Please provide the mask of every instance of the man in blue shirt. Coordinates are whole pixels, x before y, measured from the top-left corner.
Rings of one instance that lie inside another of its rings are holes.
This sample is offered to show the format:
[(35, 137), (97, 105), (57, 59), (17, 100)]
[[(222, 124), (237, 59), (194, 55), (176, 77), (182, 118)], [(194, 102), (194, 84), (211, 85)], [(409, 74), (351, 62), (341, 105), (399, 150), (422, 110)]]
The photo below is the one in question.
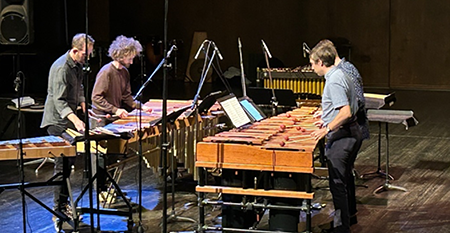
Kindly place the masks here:
[(322, 116), (323, 126), (318, 130), (314, 131), (311, 135), (314, 139), (319, 140), (326, 137), (326, 146), (325, 155), (327, 158), (327, 163), (329, 175), (329, 184), (335, 210), (334, 223), (334, 232), (350, 232), (350, 217), (356, 214), (356, 209), (355, 186), (353, 172), (354, 161), (361, 146), (362, 140), (362, 135), (359, 126), (356, 121), (356, 114), (359, 108), (358, 101), (354, 85), (350, 77), (334, 65), (337, 54), (335, 47), (327, 40), (321, 40), (311, 51), (310, 58), (310, 62), (315, 72), (320, 76), (324, 76), (326, 81), (322, 98)]

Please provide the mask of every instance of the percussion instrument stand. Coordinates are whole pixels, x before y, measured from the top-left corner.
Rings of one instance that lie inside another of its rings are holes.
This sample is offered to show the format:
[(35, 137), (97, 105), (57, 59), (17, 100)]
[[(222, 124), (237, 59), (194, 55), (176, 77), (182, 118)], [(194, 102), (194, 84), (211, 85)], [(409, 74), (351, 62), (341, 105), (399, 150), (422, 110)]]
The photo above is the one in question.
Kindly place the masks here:
[(386, 122), (386, 164), (385, 183), (376, 189), (375, 189), (373, 193), (376, 194), (380, 193), (384, 191), (393, 190), (403, 191), (405, 192), (408, 190), (402, 187), (393, 185), (389, 183), (389, 181), (392, 176), (389, 175), (389, 147), (388, 128), (388, 122)]
[[(177, 177), (175, 166), (177, 163), (174, 158), (176, 156), (174, 151), (173, 150), (174, 140), (176, 127), (174, 121), (177, 119), (168, 119), (168, 124), (170, 128), (171, 132), (171, 140), (170, 144), (172, 147), (172, 153), (170, 162), (171, 164), (171, 181), (172, 207), (172, 211), (167, 220), (170, 223), (174, 222), (181, 221), (196, 223), (197, 222), (193, 219), (186, 217), (177, 216), (176, 214), (175, 207), (175, 181)], [(165, 183), (166, 181), (168, 179), (165, 179)]]
[[(122, 191), (118, 184), (109, 173), (106, 169), (105, 173), (106, 179), (110, 181), (115, 191), (121, 197), (125, 203), (128, 211), (120, 211), (108, 209), (100, 209), (100, 202), (98, 192), (96, 198), (97, 204), (95, 209), (90, 207), (88, 208), (77, 208), (77, 211), (84, 213), (89, 213), (92, 217), (94, 213), (97, 214), (97, 228), (95, 232), (100, 232), (100, 214), (113, 215), (123, 216), (128, 217), (128, 221), (127, 226), (129, 231), (131, 232), (133, 224), (132, 213), (132, 206), (130, 202)], [(92, 189), (94, 180), (97, 180), (97, 192), (101, 189), (98, 185), (98, 181), (99, 164), (98, 156), (99, 158), (98, 142), (104, 140), (114, 138), (118, 138), (114, 136), (96, 137), (92, 136), (89, 140), (95, 140), (96, 146), (96, 151), (95, 153), (97, 172), (89, 178), (89, 183), (84, 187), (79, 196), (75, 201), (74, 205), (76, 206), (81, 199), (88, 190)], [(93, 228), (93, 224), (91, 222), (91, 228)], [(90, 163), (89, 167), (93, 166)], [(84, 155), (90, 157), (92, 156)], [(90, 153), (90, 150), (87, 152)]]
[[(363, 174), (359, 177), (362, 179), (367, 179), (375, 177), (387, 177), (391, 180), (394, 180), (394, 177), (388, 173), (388, 169), (387, 168), (385, 172), (382, 171), (381, 166), (381, 122), (379, 122), (378, 144), (378, 166), (376, 171), (364, 174)], [(386, 121), (386, 143), (388, 143), (388, 124)], [(386, 155), (388, 159), (388, 146), (386, 146)], [(388, 164), (388, 160), (387, 158), (386, 164)]]
[[(78, 222), (78, 218), (76, 210), (73, 212), (72, 221), (68, 216), (64, 214), (59, 210), (54, 210), (28, 192), (25, 188), (46, 187), (58, 185), (63, 185), (64, 181), (67, 185), (69, 196), (71, 206), (74, 207), (70, 178), (70, 169), (68, 164), (68, 159), (65, 155), (61, 154), (63, 158), (63, 171), (53, 175), (53, 176), (46, 181), (41, 182), (25, 183), (24, 182), (13, 184), (4, 184), (0, 185), (0, 193), (7, 189), (17, 189), (21, 190), (22, 194), (27, 196), (35, 202), (41, 206), (53, 215), (61, 220), (66, 222), (74, 228), (73, 233), (77, 232)], [(26, 232), (26, 226), (24, 226), (24, 232)], [(63, 178), (60, 180), (56, 180), (60, 177)], [(23, 215), (24, 220), (26, 215)]]

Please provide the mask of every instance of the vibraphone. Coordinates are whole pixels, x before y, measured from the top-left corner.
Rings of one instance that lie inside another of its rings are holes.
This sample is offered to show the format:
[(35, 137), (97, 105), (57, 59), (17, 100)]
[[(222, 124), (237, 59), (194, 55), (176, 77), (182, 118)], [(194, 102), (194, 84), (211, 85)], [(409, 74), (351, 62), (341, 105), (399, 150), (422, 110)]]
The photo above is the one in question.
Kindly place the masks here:
[[(57, 136), (43, 136), (45, 137), (27, 138), (22, 140), (24, 159), (35, 159), (51, 157), (70, 156), (75, 156), (75, 146), (70, 145), (70, 143)], [(0, 143), (0, 160), (12, 160), (20, 158), (19, 151), (19, 140), (15, 139), (16, 140), (2, 141)]]
[[(160, 165), (160, 151), (161, 133), (163, 129), (162, 125), (156, 123), (161, 120), (162, 114), (162, 100), (151, 100), (144, 104), (153, 110), (150, 114), (142, 112), (142, 124), (139, 128), (139, 111), (135, 110), (130, 113), (127, 118), (117, 120), (112, 123), (105, 126), (104, 128), (113, 132), (132, 132), (134, 136), (128, 140), (116, 140), (109, 142), (107, 146), (108, 152), (119, 153), (135, 153), (139, 139), (138, 129), (142, 129), (142, 150), (145, 157), (148, 168), (157, 169)], [(195, 119), (181, 114), (177, 119), (170, 123), (165, 127), (168, 131), (167, 140), (172, 143), (168, 155), (176, 157), (178, 162), (183, 163), (188, 172), (194, 172), (194, 167), (195, 143), (202, 138), (206, 136), (213, 135), (217, 132), (216, 126), (218, 123), (218, 118), (213, 116), (198, 116), (199, 132), (195, 132), (196, 128)], [(167, 115), (191, 105), (192, 101), (186, 100), (167, 100)]]
[[(207, 137), (197, 144), (197, 152), (196, 167), (199, 167), (199, 185), (195, 188), (199, 194), (200, 206), (199, 229), (208, 229), (212, 230), (217, 228), (205, 226), (203, 212), (204, 204), (223, 204), (222, 211), (222, 229), (233, 231), (237, 228), (250, 228), (257, 217), (248, 212), (242, 213), (243, 209), (270, 208), (270, 218), (269, 223), (271, 230), (293, 231), (297, 232), (298, 219), (301, 208), (296, 206), (301, 203), (302, 199), (306, 201), (307, 227), (310, 232), (311, 222), (310, 204), (314, 194), (311, 189), (311, 175), (314, 171), (313, 152), (317, 143), (309, 134), (317, 128), (314, 124), (313, 114), (318, 107), (302, 107), (292, 111), (255, 123), (244, 129), (235, 129), (228, 132), (222, 132), (213, 136)], [(207, 169), (222, 170), (222, 186), (208, 185), (205, 180)], [(217, 203), (204, 199), (206, 193), (223, 193), (223, 203)], [(229, 220), (231, 219), (240, 219), (237, 223)]]
[[(324, 78), (320, 77), (316, 74), (313, 71), (309, 66), (305, 66), (307, 67), (293, 69), (287, 68), (274, 68), (270, 70), (273, 81), (273, 89), (289, 89), (298, 94), (315, 95), (320, 96), (322, 95), (325, 82)], [(272, 88), (270, 81), (269, 74), (269, 70), (267, 68), (257, 69), (257, 82), (261, 83), (266, 88)]]

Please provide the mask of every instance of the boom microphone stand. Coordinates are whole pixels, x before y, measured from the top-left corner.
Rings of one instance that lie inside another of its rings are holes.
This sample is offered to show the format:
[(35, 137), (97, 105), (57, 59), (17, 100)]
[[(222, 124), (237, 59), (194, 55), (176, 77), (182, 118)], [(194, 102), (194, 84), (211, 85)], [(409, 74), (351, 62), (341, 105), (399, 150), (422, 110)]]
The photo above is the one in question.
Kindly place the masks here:
[[(142, 221), (142, 207), (141, 209), (142, 203), (142, 135), (143, 133), (141, 129), (142, 127), (142, 107), (140, 108), (139, 117), (139, 152), (139, 179), (139, 207), (140, 205), (139, 212), (139, 221), (138, 232), (143, 232)], [(169, 67), (171, 65), (167, 65), (167, 60), (170, 56), (173, 51), (177, 50), (177, 46), (173, 45), (172, 46), (167, 54), (142, 86), (137, 93), (134, 98), (134, 100), (139, 100), (142, 105), (142, 95), (143, 91), (147, 86), (158, 70), (164, 65), (165, 67)], [(144, 77), (143, 66), (143, 59), (141, 56), (141, 73), (142, 77)], [(164, 128), (164, 123), (163, 125), (163, 130)], [(165, 109), (165, 107), (162, 108)]]
[[(194, 110), (195, 133), (194, 138), (194, 145), (196, 146), (197, 139), (199, 130), (199, 125), (198, 118), (199, 112), (198, 105), (198, 101), (203, 84), (206, 78), (206, 76), (210, 68), (217, 51), (221, 60), (223, 59), (217, 47), (213, 41), (205, 40), (201, 45), (194, 58), (197, 59), (198, 56), (201, 50), (204, 50), (205, 53), (205, 59), (204, 63), (197, 92), (194, 98), (192, 103), (191, 110)], [(198, 231), (203, 232), (202, 228), (205, 224), (204, 207), (200, 206), (202, 202), (205, 197), (205, 193), (200, 192), (198, 197), (199, 213)], [(206, 174), (203, 169), (204, 168), (198, 167), (198, 185), (203, 186), (204, 184), (204, 180), (203, 178)], [(211, 44), (214, 48), (208, 64), (208, 57), (209, 51)], [(204, 49), (205, 43), (208, 43), (206, 50)], [(196, 149), (194, 149), (194, 153), (196, 153)]]
[(262, 44), (262, 48), (265, 56), (265, 59), (269, 76), (270, 84), (271, 84), (272, 98), (271, 102), (272, 106), (272, 116), (276, 116), (277, 114), (277, 110), (278, 102), (275, 94), (273, 82), (269, 60), (269, 58), (272, 58), (272, 56), (267, 46), (264, 41), (265, 40), (261, 40)]
[[(84, 138), (85, 167), (85, 174), (88, 178), (89, 196), (89, 201), (90, 223), (90, 232), (94, 232), (93, 195), (93, 190), (92, 163), (90, 153), (89, 125), (89, 121), (88, 106), (87, 102), (89, 98), (88, 91), (89, 93), (89, 75), (90, 69), (89, 65), (88, 40), (88, 0), (86, 0), (85, 3), (85, 53), (86, 51), (84, 66), (83, 65), (84, 86), (85, 90), (84, 91), (85, 98), (84, 113), (84, 121), (85, 125)], [(78, 223), (78, 218), (73, 220)]]
[[(165, 182), (167, 174), (167, 151), (168, 147), (166, 126), (167, 122), (167, 69), (163, 69), (163, 77), (162, 98), (163, 102), (162, 103), (162, 124), (163, 128), (161, 136), (161, 154), (163, 165), (162, 174), (164, 179), (163, 190), (163, 217), (162, 215), (163, 222), (162, 233), (167, 233), (167, 182)], [(164, 17), (164, 54), (166, 58), (168, 54), (167, 51), (167, 33), (168, 23), (167, 19), (168, 11), (168, 5), (169, 1), (165, 0)], [(163, 59), (165, 67), (167, 67), (167, 59)]]
[[(21, 184), (20, 188), (22, 204), (22, 213), (23, 229), (24, 233), (27, 232), (26, 229), (26, 210), (25, 193), (25, 189), (24, 185), (25, 185), (24, 162), (24, 158), (22, 137), (21, 122), (21, 113), (22, 115), (21, 108), (21, 99), (24, 93), (24, 85), (19, 85), (22, 83), (20, 77), (21, 74), (23, 74), (20, 70), (17, 74), (14, 83), (16, 93), (17, 91), (18, 105), (18, 112), (17, 127), (18, 131), (19, 149), (20, 160), (19, 162), (20, 172), (20, 176)], [(25, 82), (25, 77), (24, 80)]]

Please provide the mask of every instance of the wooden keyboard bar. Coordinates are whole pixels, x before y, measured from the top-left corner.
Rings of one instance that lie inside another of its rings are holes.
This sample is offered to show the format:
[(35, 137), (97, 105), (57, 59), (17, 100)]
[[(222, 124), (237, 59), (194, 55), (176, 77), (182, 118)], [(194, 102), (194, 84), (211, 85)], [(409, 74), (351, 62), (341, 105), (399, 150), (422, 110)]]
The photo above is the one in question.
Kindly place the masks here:
[(280, 190), (275, 190), (253, 189), (246, 189), (234, 187), (218, 186), (196, 186), (196, 190), (197, 192), (220, 193), (225, 194), (248, 195), (254, 196), (277, 197), (291, 198), (306, 199), (314, 199), (314, 193), (310, 193), (298, 191)]
[(313, 146), (306, 147), (305, 151), (273, 150), (262, 149), (257, 146), (252, 146), (240, 144), (216, 143), (201, 142), (197, 144), (197, 158), (195, 166), (198, 167), (221, 168), (234, 168), (246, 170), (282, 171), (290, 172), (313, 173)]
[[(25, 159), (36, 159), (50, 157), (55, 157), (53, 156), (60, 157), (62, 153), (65, 156), (76, 156), (75, 146), (68, 145), (64, 145), (52, 146), (45, 143), (42, 147), (38, 144), (28, 145), (24, 144), (23, 147), (24, 156), (22, 157)], [(15, 160), (20, 158), (19, 153), (19, 149), (13, 146), (9, 145), (2, 145), (0, 148), (0, 160)]]

